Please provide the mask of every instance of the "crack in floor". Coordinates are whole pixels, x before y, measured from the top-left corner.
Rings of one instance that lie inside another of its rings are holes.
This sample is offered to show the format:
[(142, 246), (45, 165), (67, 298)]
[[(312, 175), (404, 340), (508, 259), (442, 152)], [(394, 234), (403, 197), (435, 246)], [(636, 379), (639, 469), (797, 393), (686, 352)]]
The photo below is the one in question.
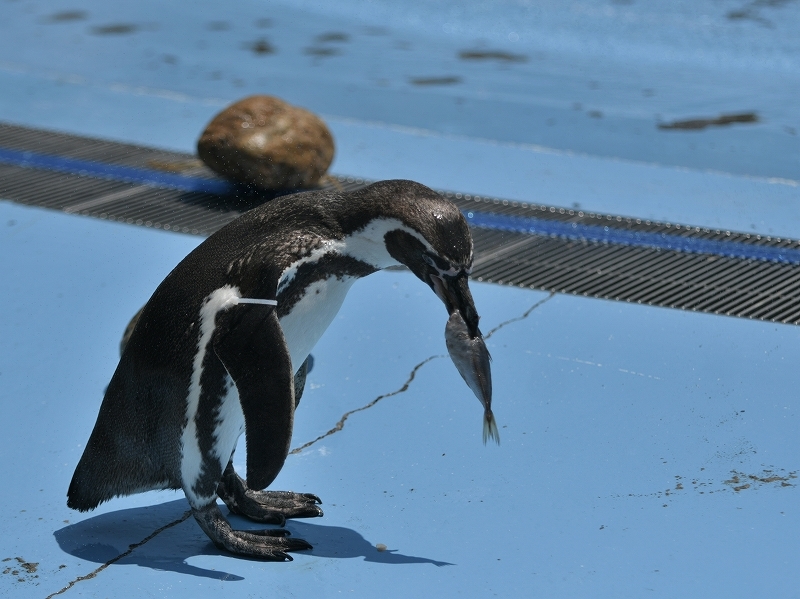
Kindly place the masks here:
[[(325, 433), (299, 447), (295, 448), (290, 451), (289, 455), (297, 454), (321, 440), (343, 429), (345, 421), (353, 414), (371, 408), (383, 399), (397, 395), (406, 391), (415, 377), (420, 368), (432, 360), (446, 357), (443, 355), (434, 355), (427, 358), (414, 366), (403, 386), (395, 391), (381, 395), (362, 407), (346, 412), (336, 424), (335, 426)], [(521, 315), (502, 322), (493, 328), (484, 336), (484, 340), (488, 339), (494, 334), (503, 328), (508, 325), (525, 319), (536, 309), (554, 297), (555, 292), (550, 292), (547, 297), (537, 302), (528, 309)]]
[[(436, 359), (445, 358), (442, 354), (430, 356), (414, 366), (404, 384), (397, 390), (380, 395), (365, 405), (345, 413), (332, 429), (314, 439), (290, 451), (288, 455), (297, 454), (321, 440), (342, 430), (347, 420), (351, 415), (368, 409), (374, 406), (382, 400), (402, 393), (407, 391), (420, 369), (428, 363)], [(80, 582), (94, 578), (105, 569), (129, 555), (136, 549), (147, 543), (162, 532), (183, 522), (191, 516), (191, 510), (187, 510), (180, 518), (166, 524), (159, 528), (137, 543), (129, 545), (128, 550), (109, 560), (90, 573), (79, 577), (71, 581), (67, 586), (49, 595), (44, 599), (51, 599), (56, 596), (64, 593)], [(525, 319), (536, 309), (554, 297), (555, 292), (550, 292), (549, 296), (534, 304), (520, 316), (505, 321), (492, 328), (483, 338), (488, 339), (494, 334), (506, 326)]]
[(421, 362), (414, 366), (408, 378), (401, 388), (385, 394), (380, 395), (367, 404), (363, 406), (345, 413), (336, 424), (333, 428), (311, 441), (307, 442), (299, 447), (292, 449), (289, 453), (290, 455), (299, 453), (319, 441), (343, 429), (345, 422), (352, 414), (371, 408), (383, 399), (397, 395), (406, 391), (415, 377), (420, 368), (432, 360), (446, 357), (442, 355), (435, 355), (427, 358)]
[(555, 296), (555, 292), (550, 292), (548, 296), (536, 303), (532, 306), (520, 316), (510, 319), (499, 324), (493, 328), (484, 336), (484, 340), (488, 339), (495, 333), (509, 324), (520, 321), (525, 319), (536, 309), (553, 298)]
[(88, 574), (79, 577), (69, 582), (69, 584), (58, 591), (50, 594), (44, 599), (51, 599), (56, 596), (64, 593), (80, 582), (94, 578), (105, 569), (111, 565), (128, 556), (136, 549), (150, 541), (162, 532), (183, 522), (189, 518), (192, 514), (192, 510), (187, 510), (181, 517), (160, 527), (139, 542), (131, 544), (126, 551), (107, 561), (97, 568)]

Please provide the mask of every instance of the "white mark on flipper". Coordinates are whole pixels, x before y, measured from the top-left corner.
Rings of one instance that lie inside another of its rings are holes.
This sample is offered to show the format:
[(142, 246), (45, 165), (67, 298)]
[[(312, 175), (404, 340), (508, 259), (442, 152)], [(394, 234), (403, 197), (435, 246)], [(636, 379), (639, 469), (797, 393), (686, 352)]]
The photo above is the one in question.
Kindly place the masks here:
[(222, 470), (224, 470), (227, 464), (239, 438), (244, 431), (245, 423), (238, 392), (234, 382), (228, 374), (225, 383), (225, 394), (222, 398), (215, 424), (214, 447), (214, 453), (219, 461)]
[(215, 328), (217, 314), (237, 304), (240, 294), (238, 287), (226, 285), (210, 293), (205, 299), (199, 313), (199, 335), (197, 351), (194, 357), (186, 407), (186, 423), (181, 440), (181, 477), (187, 498), (192, 505), (203, 505), (207, 499), (196, 496), (193, 488), (202, 473), (202, 454), (200, 449), (196, 421), (197, 412), (202, 390), (201, 384), (204, 360)]

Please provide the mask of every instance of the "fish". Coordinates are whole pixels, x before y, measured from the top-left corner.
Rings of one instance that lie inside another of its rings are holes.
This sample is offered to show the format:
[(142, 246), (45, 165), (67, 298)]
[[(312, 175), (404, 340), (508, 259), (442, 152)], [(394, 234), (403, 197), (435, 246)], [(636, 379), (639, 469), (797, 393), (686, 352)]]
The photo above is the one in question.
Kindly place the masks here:
[(492, 398), (492, 386), (490, 362), (491, 358), (482, 336), (470, 337), (466, 323), (460, 313), (456, 309), (449, 318), (445, 330), (445, 339), (448, 352), (459, 373), (484, 407), (483, 434), (483, 443), (487, 443), (488, 439), (492, 439), (499, 445), (500, 441), (498, 428), (491, 408)]

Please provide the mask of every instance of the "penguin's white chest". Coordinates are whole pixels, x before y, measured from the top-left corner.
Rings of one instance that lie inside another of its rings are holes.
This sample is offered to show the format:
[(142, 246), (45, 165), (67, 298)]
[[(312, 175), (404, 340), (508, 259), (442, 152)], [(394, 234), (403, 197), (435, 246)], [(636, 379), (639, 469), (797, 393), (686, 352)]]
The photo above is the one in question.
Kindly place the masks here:
[(340, 277), (332, 276), (326, 279), (314, 282), (307, 287), (303, 296), (292, 308), (290, 312), (279, 319), (280, 324), (291, 356), (293, 371), (297, 371), (337, 314), (352, 284), (356, 281), (356, 277)]

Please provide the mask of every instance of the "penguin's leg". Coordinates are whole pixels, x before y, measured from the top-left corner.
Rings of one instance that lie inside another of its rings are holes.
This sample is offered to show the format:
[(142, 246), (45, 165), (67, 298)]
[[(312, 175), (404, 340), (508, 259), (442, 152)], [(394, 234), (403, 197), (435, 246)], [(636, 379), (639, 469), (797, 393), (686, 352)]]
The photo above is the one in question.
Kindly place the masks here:
[[(262, 491), (249, 489), (246, 482), (235, 471), (231, 459), (228, 463), (216, 492), (232, 513), (245, 516), (255, 521), (259, 522), (283, 525), (286, 519), (295, 518), (322, 517), (324, 512), (317, 506), (321, 503), (320, 497), (309, 493), (298, 493), (282, 491)], [(302, 396), (309, 367), (310, 356), (303, 363), (294, 376), (295, 409)]]
[[(216, 492), (223, 479), (223, 465), (227, 463), (233, 451), (239, 427), (230, 405), (224, 402), (213, 404), (213, 397), (231, 399), (237, 397), (240, 404), (239, 417), (243, 416), (247, 442), (248, 476), (251, 486), (266, 487), (277, 476), (287, 456), (292, 430), (294, 406), (293, 380), (290, 356), (275, 311), (263, 306), (238, 306), (214, 315), (214, 333), (202, 362), (200, 377), (200, 402), (194, 424), (198, 427), (196, 436), (203, 467), (193, 469), (192, 452), (184, 448), (182, 471), (197, 472), (196, 476), (184, 476), (184, 489), (197, 522), (217, 547), (235, 553), (263, 559), (281, 561), (292, 560), (286, 552), (312, 548), (305, 540), (286, 538), (289, 533), (282, 529), (259, 531), (233, 530), (216, 505)], [(223, 393), (217, 368), (223, 368), (232, 379), (238, 393), (234, 395)], [(210, 398), (206, 410), (202, 403), (204, 398)], [(221, 438), (227, 439), (223, 447), (218, 443)]]
[(235, 471), (230, 461), (223, 474), (222, 479), (217, 489), (217, 494), (225, 503), (232, 513), (245, 516), (257, 522), (269, 523), (283, 525), (286, 519), (293, 518), (299, 518), (320, 517), (324, 515), (322, 510), (318, 506), (321, 502), (320, 498), (310, 493), (299, 493), (283, 491), (259, 491), (250, 489), (245, 481)]

